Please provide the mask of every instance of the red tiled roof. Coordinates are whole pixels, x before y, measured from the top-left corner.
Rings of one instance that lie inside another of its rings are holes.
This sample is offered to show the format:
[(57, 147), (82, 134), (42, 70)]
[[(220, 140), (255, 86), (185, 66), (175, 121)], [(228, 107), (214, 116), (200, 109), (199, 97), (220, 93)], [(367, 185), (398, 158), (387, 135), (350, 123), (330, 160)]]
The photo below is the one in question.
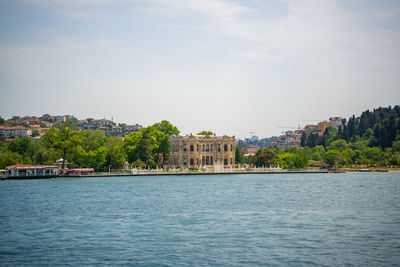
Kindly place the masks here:
[(11, 129), (9, 130), (15, 129), (13, 130), (20, 129), (26, 129), (27, 131), (28, 128), (20, 126), (6, 127), (8, 126), (0, 126), (0, 129)]

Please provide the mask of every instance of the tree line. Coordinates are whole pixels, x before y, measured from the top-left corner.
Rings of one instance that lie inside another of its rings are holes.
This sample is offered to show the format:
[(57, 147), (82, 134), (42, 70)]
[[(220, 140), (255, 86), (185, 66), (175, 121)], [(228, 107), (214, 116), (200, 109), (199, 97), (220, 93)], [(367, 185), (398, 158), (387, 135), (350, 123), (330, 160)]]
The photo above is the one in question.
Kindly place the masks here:
[(322, 136), (317, 133), (312, 133), (307, 136), (304, 132), (301, 142), (301, 146), (313, 147), (321, 144), (325, 148), (334, 141), (342, 139), (349, 143), (360, 143), (365, 146), (372, 147), (378, 147), (384, 150), (391, 147), (396, 140), (400, 140), (400, 106), (397, 105), (392, 108), (391, 106), (387, 107), (380, 107), (372, 111), (366, 110), (359, 117), (351, 116), (348, 120), (344, 119), (341, 126), (337, 129), (329, 127), (325, 131)]
[(312, 147), (292, 147), (284, 149), (276, 148), (262, 148), (257, 151), (255, 155), (243, 156), (242, 152), (237, 147), (235, 157), (236, 163), (247, 163), (253, 166), (262, 167), (279, 166), (286, 169), (299, 169), (311, 166), (326, 167), (400, 167), (400, 140), (394, 141), (392, 146), (383, 150), (379, 147), (370, 147), (365, 145), (365, 143), (355, 142), (348, 143), (345, 139), (340, 139), (332, 142), (326, 147), (319, 145)]
[(345, 167), (364, 166), (380, 166), (399, 167), (400, 163), (400, 105), (392, 107), (380, 107), (372, 111), (366, 110), (358, 117), (352, 116), (348, 120), (344, 119), (341, 126), (336, 129), (332, 127), (328, 127), (322, 135), (316, 132), (308, 135), (303, 133), (301, 141), (301, 148), (297, 148), (293, 147), (284, 149), (274, 148), (264, 148), (260, 150), (254, 155), (244, 158), (238, 149), (236, 155), (236, 162), (246, 162), (255, 166), (264, 166), (279, 165), (285, 168), (303, 168), (318, 163), (320, 165)]
[[(67, 160), (69, 168), (82, 167), (88, 167), (93, 168), (97, 171), (104, 171), (110, 169), (121, 169), (126, 161), (136, 167), (144, 167), (153, 168), (160, 167), (168, 163), (170, 150), (169, 137), (179, 135), (179, 130), (169, 122), (165, 120), (147, 127), (143, 128), (124, 137), (108, 136), (102, 130), (89, 130), (79, 131), (70, 123), (64, 123), (60, 127), (48, 129), (41, 139), (34, 141), (29, 137), (16, 138), (10, 143), (0, 142), (0, 170), (15, 163), (30, 164), (52, 164), (59, 159)], [(257, 167), (279, 166), (283, 168), (302, 168), (310, 166), (335, 166), (339, 167), (370, 166), (389, 166), (398, 167), (400, 163), (400, 108), (397, 104), (394, 108), (380, 108), (363, 112), (360, 117), (351, 116), (348, 121), (344, 120), (342, 126), (337, 129), (328, 127), (321, 136), (316, 133), (308, 136), (303, 135), (300, 148), (292, 147), (284, 149), (274, 148), (262, 148), (254, 155), (245, 157), (242, 150), (237, 147), (235, 149), (235, 163), (246, 163)], [(215, 134), (211, 131), (202, 131), (197, 134)]]
[(103, 131), (99, 130), (90, 130), (78, 131), (71, 123), (64, 123), (58, 128), (49, 128), (40, 140), (35, 141), (27, 136), (20, 138), (16, 138), (10, 143), (0, 142), (0, 170), (16, 163), (42, 165), (55, 163), (58, 159), (63, 159), (63, 163), (68, 162), (67, 167), (63, 164), (62, 168), (88, 167), (93, 168), (97, 171), (105, 171), (109, 168), (116, 169), (121, 169), (126, 162), (131, 163), (138, 167), (145, 167), (154, 168), (168, 161), (170, 149), (169, 141), (170, 135), (179, 135), (179, 130), (169, 122), (165, 120), (155, 124), (141, 129), (128, 135), (124, 138), (113, 136), (107, 137)]

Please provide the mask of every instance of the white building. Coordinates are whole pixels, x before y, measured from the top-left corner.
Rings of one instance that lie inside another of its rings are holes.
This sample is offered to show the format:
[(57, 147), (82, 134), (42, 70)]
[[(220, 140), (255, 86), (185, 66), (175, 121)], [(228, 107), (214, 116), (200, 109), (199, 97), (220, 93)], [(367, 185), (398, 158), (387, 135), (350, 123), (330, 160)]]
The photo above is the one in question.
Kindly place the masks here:
[(6, 169), (6, 175), (5, 173), (6, 178), (43, 178), (54, 177), (58, 175), (58, 170), (57, 166), (53, 165), (40, 165), (36, 166), (34, 165), (30, 165), (14, 164), (16, 165), (8, 166)]
[(337, 129), (340, 127), (338, 126), (342, 126), (342, 122), (343, 118), (341, 117), (330, 117), (329, 120), (329, 122), (333, 125), (331, 126)]
[(7, 138), (11, 138), (27, 136), (32, 136), (32, 130), (28, 128), (20, 126), (10, 127), (4, 126), (0, 126), (0, 136), (6, 137)]

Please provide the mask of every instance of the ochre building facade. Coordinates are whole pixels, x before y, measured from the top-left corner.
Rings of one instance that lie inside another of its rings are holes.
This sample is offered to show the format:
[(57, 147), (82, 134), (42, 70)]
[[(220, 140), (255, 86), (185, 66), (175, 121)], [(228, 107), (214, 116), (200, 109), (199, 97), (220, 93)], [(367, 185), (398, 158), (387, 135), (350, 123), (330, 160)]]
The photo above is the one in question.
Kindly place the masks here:
[(170, 158), (170, 167), (180, 168), (181, 167), (195, 167), (199, 168), (208, 167), (212, 167), (216, 165), (226, 168), (234, 167), (235, 162), (235, 137), (208, 135), (190, 135), (171, 137), (170, 142), (171, 147)]

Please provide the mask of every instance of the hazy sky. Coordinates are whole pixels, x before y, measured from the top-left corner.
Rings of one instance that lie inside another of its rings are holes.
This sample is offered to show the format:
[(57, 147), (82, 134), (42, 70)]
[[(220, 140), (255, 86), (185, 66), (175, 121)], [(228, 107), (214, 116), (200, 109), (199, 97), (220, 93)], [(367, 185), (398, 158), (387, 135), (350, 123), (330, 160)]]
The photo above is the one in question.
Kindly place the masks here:
[(261, 137), (278, 135), (288, 127), (303, 126), (313, 120), (326, 119), (331, 116), (344, 116), (359, 115), (363, 110), (400, 103), (400, 1), (352, 0), (345, 1), (315, 0), (264, 0), (235, 1), (231, 0), (193, 0), (189, 1), (171, 0), (48, 0), (0, 0), (0, 117), (9, 118), (14, 115), (71, 114), (81, 118), (114, 118), (115, 122), (138, 123), (146, 126), (165, 119), (177, 126), (184, 134), (205, 129), (242, 138), (249, 136), (250, 131)]

